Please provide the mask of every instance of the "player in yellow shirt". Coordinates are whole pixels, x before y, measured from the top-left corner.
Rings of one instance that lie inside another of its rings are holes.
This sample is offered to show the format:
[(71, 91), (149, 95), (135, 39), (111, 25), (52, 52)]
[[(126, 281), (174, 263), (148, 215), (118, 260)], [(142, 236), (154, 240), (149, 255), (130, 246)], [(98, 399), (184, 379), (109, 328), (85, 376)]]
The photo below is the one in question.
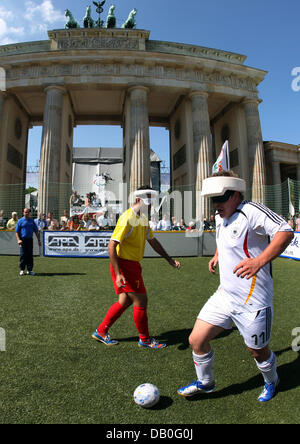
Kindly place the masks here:
[(138, 345), (142, 347), (158, 349), (166, 347), (166, 344), (160, 343), (149, 335), (147, 309), (147, 295), (142, 276), (142, 269), (140, 263), (144, 255), (146, 240), (158, 254), (167, 260), (172, 267), (179, 269), (181, 264), (169, 256), (160, 243), (154, 236), (152, 231), (149, 226), (148, 218), (145, 214), (145, 211), (150, 211), (152, 200), (157, 193), (148, 186), (145, 186), (138, 189), (135, 193), (136, 202), (133, 206), (122, 214), (112, 235), (108, 248), (111, 262), (110, 269), (115, 291), (119, 298), (118, 302), (111, 306), (102, 322), (92, 336), (92, 338), (107, 345), (115, 345), (119, 343), (115, 340), (111, 339), (108, 332), (110, 327), (114, 324), (129, 306), (134, 305), (133, 312), (133, 318), (139, 334), (139, 340)]

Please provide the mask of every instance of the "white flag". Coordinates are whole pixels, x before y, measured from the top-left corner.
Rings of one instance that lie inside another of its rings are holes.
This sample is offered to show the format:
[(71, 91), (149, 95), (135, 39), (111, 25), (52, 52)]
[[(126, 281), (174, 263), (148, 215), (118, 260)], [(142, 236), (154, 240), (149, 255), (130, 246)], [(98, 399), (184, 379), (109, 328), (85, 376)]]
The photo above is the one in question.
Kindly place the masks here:
[(289, 215), (293, 217), (295, 216), (295, 209), (293, 203), (293, 199), (290, 180), (288, 177), (288, 187), (289, 203)]
[(225, 141), (221, 150), (220, 154), (212, 169), (212, 173), (215, 173), (221, 171), (226, 171), (230, 169), (229, 160), (229, 145), (228, 141)]

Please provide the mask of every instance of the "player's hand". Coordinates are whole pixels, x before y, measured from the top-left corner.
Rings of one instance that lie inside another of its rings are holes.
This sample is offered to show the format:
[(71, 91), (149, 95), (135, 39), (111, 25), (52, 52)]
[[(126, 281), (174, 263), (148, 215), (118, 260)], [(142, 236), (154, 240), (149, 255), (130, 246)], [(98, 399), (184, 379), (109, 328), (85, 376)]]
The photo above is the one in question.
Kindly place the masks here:
[(181, 263), (179, 261), (171, 259), (169, 262), (172, 267), (178, 269), (178, 271), (181, 267)]
[(262, 268), (262, 264), (260, 262), (258, 258), (247, 258), (242, 261), (234, 268), (233, 273), (235, 274), (236, 272), (237, 277), (245, 278), (249, 279), (257, 274), (260, 269)]
[(216, 270), (218, 263), (218, 259), (216, 256), (212, 258), (209, 263), (209, 271), (213, 274), (217, 273), (216, 272)]
[(118, 274), (116, 277), (116, 283), (119, 289), (120, 288), (121, 288), (125, 286), (126, 285), (126, 281), (124, 276), (122, 274)]

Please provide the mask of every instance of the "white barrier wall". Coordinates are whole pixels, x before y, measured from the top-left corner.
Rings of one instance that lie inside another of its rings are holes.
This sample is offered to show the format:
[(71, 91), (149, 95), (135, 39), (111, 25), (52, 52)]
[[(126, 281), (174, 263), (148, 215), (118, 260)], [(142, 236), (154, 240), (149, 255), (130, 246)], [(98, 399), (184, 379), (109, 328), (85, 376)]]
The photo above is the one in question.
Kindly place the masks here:
[[(155, 232), (155, 236), (171, 256), (175, 257), (202, 256), (213, 256), (216, 249), (215, 232), (205, 232), (200, 236), (184, 233), (186, 232)], [(6, 231), (0, 231), (0, 255), (19, 255), (19, 247), (17, 243), (15, 233)], [(102, 252), (105, 247), (110, 236), (109, 232), (103, 232), (104, 239), (99, 243), (89, 238), (91, 233), (84, 232), (89, 235), (85, 237), (88, 244), (88, 250), (91, 254), (91, 250), (98, 251), (97, 255), (86, 254), (86, 252), (80, 253), (78, 257), (109, 257)], [(300, 260), (300, 232), (295, 232), (294, 239), (281, 256), (283, 258), (287, 258)], [(72, 236), (76, 236), (76, 232), (44, 232), (49, 241), (49, 235), (53, 237), (53, 233), (58, 233), (61, 237)], [(147, 242), (145, 252), (145, 257), (159, 257)], [(36, 237), (34, 235), (34, 255), (39, 256), (40, 252)], [(49, 248), (46, 255), (52, 256), (56, 256), (54, 249), (49, 255)], [(59, 254), (57, 256), (74, 257), (77, 255)], [(62, 253), (61, 243), (59, 247)], [(50, 243), (54, 240), (50, 238)], [(45, 247), (41, 251), (45, 251)], [(102, 234), (97, 233), (98, 236)]]
[[(20, 248), (17, 242), (15, 232), (9, 231), (2, 231), (1, 229), (0, 234), (0, 255), (19, 255), (19, 252)], [(33, 237), (33, 243), (34, 247), (33, 252), (34, 256), (38, 256), (40, 255), (40, 251), (38, 243), (35, 234)]]
[[(90, 232), (69, 232), (65, 231), (61, 232), (45, 231), (42, 236), (43, 247), (42, 251), (44, 255), (55, 257), (108, 257), (103, 251), (111, 234), (107, 232), (95, 232), (95, 236)], [(215, 236), (215, 232), (204, 232), (200, 237), (197, 233), (175, 232), (155, 232), (155, 236), (171, 256), (176, 257), (210, 256), (214, 255), (216, 249)], [(19, 249), (14, 232), (0, 231), (0, 255), (19, 255)], [(147, 242), (146, 244), (145, 257), (159, 257)], [(35, 235), (34, 238), (34, 255), (39, 255), (39, 248)], [(45, 236), (45, 244), (43, 241)], [(98, 239), (102, 237), (106, 239)]]

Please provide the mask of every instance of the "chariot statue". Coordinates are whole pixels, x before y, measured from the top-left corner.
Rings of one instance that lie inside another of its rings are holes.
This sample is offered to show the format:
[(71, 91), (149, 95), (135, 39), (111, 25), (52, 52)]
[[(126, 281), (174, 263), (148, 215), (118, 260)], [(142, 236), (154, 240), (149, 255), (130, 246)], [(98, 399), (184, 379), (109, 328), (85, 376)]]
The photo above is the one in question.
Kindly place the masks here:
[(65, 15), (68, 19), (65, 25), (65, 28), (68, 29), (80, 28), (80, 27), (79, 23), (75, 20), (70, 10), (66, 9), (65, 11)]
[(110, 7), (106, 21), (106, 28), (115, 28), (116, 26), (116, 18), (114, 14), (115, 7), (116, 6), (112, 5)]
[(127, 20), (126, 20), (122, 26), (122, 28), (129, 29), (137, 28), (136, 27), (135, 15), (137, 14), (137, 11), (135, 7), (130, 13)]
[(86, 10), (86, 14), (83, 20), (83, 24), (84, 28), (94, 28), (95, 24), (95, 23), (91, 16), (91, 6), (88, 6)]

